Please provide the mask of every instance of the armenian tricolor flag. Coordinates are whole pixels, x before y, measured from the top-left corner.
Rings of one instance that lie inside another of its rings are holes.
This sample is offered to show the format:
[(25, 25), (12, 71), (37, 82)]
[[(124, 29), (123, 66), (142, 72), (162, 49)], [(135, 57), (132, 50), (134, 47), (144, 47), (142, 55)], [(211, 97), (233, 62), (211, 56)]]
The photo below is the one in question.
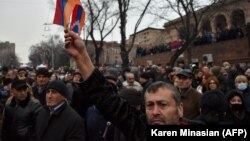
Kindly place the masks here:
[(70, 29), (74, 31), (75, 32), (80, 34), (85, 22), (85, 12), (82, 6), (80, 5), (75, 5), (73, 12), (73, 15), (72, 16)]
[(76, 5), (81, 5), (81, 4), (80, 0), (57, 0), (55, 14), (53, 24), (56, 24), (64, 26), (66, 28), (69, 23), (70, 17), (72, 13), (73, 9), (75, 6)]

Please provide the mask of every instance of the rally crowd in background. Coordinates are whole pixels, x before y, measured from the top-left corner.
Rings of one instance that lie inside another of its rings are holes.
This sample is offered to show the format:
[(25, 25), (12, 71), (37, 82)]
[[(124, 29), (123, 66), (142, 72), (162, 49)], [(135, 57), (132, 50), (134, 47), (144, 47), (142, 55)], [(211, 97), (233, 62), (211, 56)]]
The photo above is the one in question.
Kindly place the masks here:
[[(209, 32), (205, 32), (202, 34), (197, 36), (194, 40), (194, 46), (196, 46), (214, 43), (215, 42), (220, 42), (222, 41), (236, 39), (244, 37), (244, 33), (242, 30), (242, 28), (236, 28), (232, 27), (233, 28), (222, 30), (218, 30), (218, 32), (216, 33)], [(140, 47), (142, 46), (137, 47), (136, 52), (136, 57), (142, 57), (144, 56), (156, 54), (169, 51), (175, 51), (176, 49), (180, 49), (185, 40), (178, 39), (178, 40), (171, 42), (167, 43), (163, 43), (152, 47)], [(244, 30), (245, 28), (245, 27), (243, 28)]]
[[(72, 46), (84, 46), (82, 42), (77, 42), (66, 49), (77, 61), (79, 70), (67, 70), (62, 68), (56, 71), (45, 68), (30, 69), (24, 68), (19, 68), (15, 69), (6, 67), (1, 70), (0, 93), (1, 131), (1, 137), (2, 141), (27, 141), (31, 140), (42, 141), (60, 141), (71, 140), (108, 141), (145, 140), (146, 129), (146, 125), (165, 125), (169, 124), (186, 125), (229, 125), (250, 124), (250, 66), (242, 66), (225, 62), (220, 66), (209, 66), (205, 64), (198, 66), (193, 65), (189, 66), (183, 60), (179, 60), (174, 68), (162, 64), (146, 66), (133, 66), (121, 70), (121, 69), (105, 66), (96, 67), (91, 69), (92, 64), (86, 59), (87, 55), (75, 53), (77, 48), (72, 48)], [(65, 40), (80, 40), (77, 36), (71, 33), (72, 38), (65, 37)], [(78, 60), (84, 58), (84, 62)]]

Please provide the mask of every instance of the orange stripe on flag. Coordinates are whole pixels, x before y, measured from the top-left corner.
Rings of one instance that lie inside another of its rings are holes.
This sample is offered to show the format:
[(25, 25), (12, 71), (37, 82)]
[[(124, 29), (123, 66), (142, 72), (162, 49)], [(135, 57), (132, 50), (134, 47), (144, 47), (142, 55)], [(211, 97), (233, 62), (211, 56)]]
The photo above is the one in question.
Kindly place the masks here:
[(64, 26), (66, 29), (69, 24), (70, 17), (72, 13), (73, 9), (75, 6), (75, 5), (80, 4), (81, 4), (80, 0), (68, 0), (68, 1), (65, 7), (64, 12), (64, 24), (65, 22)]

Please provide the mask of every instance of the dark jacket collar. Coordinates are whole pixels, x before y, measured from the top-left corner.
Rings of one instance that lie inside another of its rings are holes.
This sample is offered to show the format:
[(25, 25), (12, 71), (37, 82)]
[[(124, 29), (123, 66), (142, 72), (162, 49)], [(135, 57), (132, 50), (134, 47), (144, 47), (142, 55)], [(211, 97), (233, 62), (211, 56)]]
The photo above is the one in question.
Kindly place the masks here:
[(17, 104), (21, 106), (21, 107), (25, 107), (28, 103), (30, 99), (30, 95), (28, 92), (26, 99), (21, 101), (20, 100), (16, 100), (16, 98), (14, 97), (11, 99), (10, 106), (15, 107)]
[(60, 107), (59, 106), (57, 110), (56, 108), (53, 112), (51, 112), (50, 107), (46, 106), (46, 110), (52, 115), (56, 115), (60, 114), (63, 109), (65, 109), (65, 107), (69, 104), (65, 101)]

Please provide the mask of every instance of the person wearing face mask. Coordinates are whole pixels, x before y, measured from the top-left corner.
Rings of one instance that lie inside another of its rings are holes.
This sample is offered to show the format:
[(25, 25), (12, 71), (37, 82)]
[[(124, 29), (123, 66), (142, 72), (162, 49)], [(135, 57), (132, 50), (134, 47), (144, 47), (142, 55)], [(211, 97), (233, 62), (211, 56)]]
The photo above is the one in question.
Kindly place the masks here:
[(232, 90), (228, 92), (227, 96), (227, 100), (229, 104), (229, 110), (227, 115), (229, 120), (233, 123), (231, 124), (250, 124), (250, 113), (248, 112), (247, 111), (245, 103), (243, 99), (242, 92), (238, 90)]
[(244, 75), (238, 75), (235, 79), (235, 85), (236, 89), (242, 92), (243, 99), (246, 103), (246, 107), (248, 112), (250, 112), (250, 88), (249, 86), (247, 77)]

